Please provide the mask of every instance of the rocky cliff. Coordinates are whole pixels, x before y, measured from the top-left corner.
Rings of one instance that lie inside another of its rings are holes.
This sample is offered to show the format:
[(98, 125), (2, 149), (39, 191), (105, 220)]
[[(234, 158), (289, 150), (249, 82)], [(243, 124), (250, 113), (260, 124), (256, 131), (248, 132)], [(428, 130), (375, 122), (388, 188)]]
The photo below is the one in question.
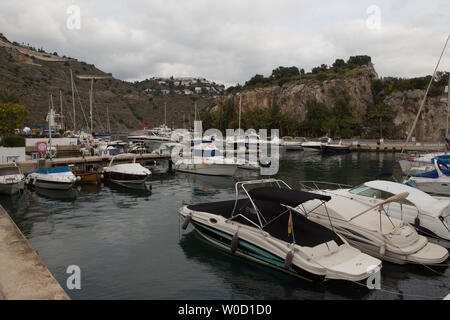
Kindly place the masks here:
[[(275, 105), (281, 108), (282, 112), (287, 113), (300, 123), (305, 119), (308, 101), (313, 100), (324, 104), (331, 109), (339, 97), (346, 96), (350, 98), (350, 104), (353, 115), (363, 127), (368, 107), (375, 104), (375, 100), (372, 83), (377, 80), (384, 82), (379, 77), (372, 64), (370, 63), (354, 70), (350, 73), (343, 74), (334, 78), (322, 81), (312, 78), (307, 78), (303, 80), (290, 81), (281, 85), (275, 85), (249, 89), (244, 89), (240, 92), (235, 92), (219, 98), (215, 102), (214, 111), (230, 103), (234, 105), (235, 110), (239, 110), (240, 96), (242, 93), (242, 112), (258, 108), (267, 108)], [(425, 93), (423, 89), (413, 90), (394, 90), (388, 94), (381, 92), (381, 100), (392, 109), (393, 123), (397, 126), (401, 126), (401, 136), (406, 134), (413, 122)], [(418, 122), (414, 134), (417, 140), (421, 140), (423, 131), (426, 141), (437, 141), (445, 130), (445, 116), (443, 103), (439, 100), (447, 96), (442, 96), (427, 97), (426, 104), (424, 108), (423, 119)]]

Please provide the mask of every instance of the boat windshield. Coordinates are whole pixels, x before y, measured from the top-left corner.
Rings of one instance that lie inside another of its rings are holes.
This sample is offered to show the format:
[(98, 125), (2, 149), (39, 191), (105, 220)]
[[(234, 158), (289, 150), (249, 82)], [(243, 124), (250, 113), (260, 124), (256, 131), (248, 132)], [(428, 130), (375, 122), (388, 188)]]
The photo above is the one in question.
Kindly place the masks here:
[[(362, 196), (379, 199), (381, 200), (385, 200), (395, 195), (394, 193), (389, 192), (372, 188), (369, 187), (365, 185), (360, 185), (348, 191), (351, 193), (356, 194)], [(404, 199), (402, 204), (414, 206), (415, 205), (406, 199)]]
[(21, 174), (19, 168), (14, 166), (15, 167), (1, 167), (0, 170), (0, 176), (11, 175)]

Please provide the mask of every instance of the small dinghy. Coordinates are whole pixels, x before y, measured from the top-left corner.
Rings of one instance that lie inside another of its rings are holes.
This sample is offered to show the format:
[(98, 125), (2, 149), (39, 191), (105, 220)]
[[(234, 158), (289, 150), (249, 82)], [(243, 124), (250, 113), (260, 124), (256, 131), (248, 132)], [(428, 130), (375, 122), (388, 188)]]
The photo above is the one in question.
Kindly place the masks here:
[(69, 190), (74, 184), (77, 180), (76, 176), (72, 172), (70, 168), (66, 166), (67, 167), (58, 167), (42, 169), (29, 173), (26, 178), (26, 184), (39, 188), (58, 190)]
[(73, 174), (77, 177), (77, 181), (82, 184), (96, 184), (100, 182), (102, 174), (96, 171), (92, 171), (79, 169), (72, 169)]
[[(329, 196), (290, 189), (282, 180), (272, 179), (242, 182), (236, 183), (236, 196), (235, 200), (183, 206), (178, 212), (186, 219), (183, 225), (185, 230), (190, 222), (203, 238), (221, 248), (239, 256), (247, 258), (255, 262), (281, 270), (296, 276), (312, 280), (336, 279), (358, 281), (365, 279), (381, 268), (381, 261), (368, 255), (353, 247), (341, 236), (329, 229), (306, 218), (294, 208), (310, 201), (317, 200), (322, 206), (329, 200)], [(243, 191), (246, 197), (239, 200), (239, 188)]]

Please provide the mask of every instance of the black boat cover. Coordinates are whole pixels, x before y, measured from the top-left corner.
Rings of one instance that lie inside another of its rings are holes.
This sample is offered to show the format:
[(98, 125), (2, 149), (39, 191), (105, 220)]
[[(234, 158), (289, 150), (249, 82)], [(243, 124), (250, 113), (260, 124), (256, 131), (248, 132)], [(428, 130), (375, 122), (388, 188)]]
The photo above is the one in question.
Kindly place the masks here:
[(267, 201), (290, 206), (295, 207), (305, 202), (316, 199), (325, 201), (329, 201), (331, 198), (330, 196), (318, 194), (297, 190), (274, 188), (276, 187), (263, 187), (261, 188), (256, 188), (249, 191), (249, 195), (250, 195), (252, 199)]

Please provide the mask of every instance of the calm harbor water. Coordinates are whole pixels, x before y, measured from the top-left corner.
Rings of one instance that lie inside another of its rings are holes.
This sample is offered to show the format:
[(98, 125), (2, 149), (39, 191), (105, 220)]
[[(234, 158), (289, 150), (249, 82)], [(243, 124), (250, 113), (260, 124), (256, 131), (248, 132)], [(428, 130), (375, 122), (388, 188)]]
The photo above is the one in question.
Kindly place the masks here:
[[(372, 291), (355, 284), (337, 281), (314, 284), (227, 254), (200, 240), (191, 227), (181, 233), (180, 220), (177, 211), (183, 204), (234, 199), (234, 180), (230, 178), (217, 178), (176, 173), (171, 175), (154, 175), (151, 182), (152, 191), (128, 190), (108, 185), (102, 186), (87, 186), (78, 189), (69, 194), (26, 190), (25, 194), (13, 198), (1, 197), (0, 202), (6, 209), (59, 282), (73, 299), (403, 299), (415, 299), (414, 295), (432, 297), (443, 297), (450, 292), (450, 268), (442, 268), (432, 271), (423, 266), (401, 266), (383, 262), (381, 285), (383, 289), (408, 295), (404, 296), (378, 290)], [(392, 172), (399, 177), (400, 169), (393, 154), (356, 153), (326, 157), (302, 152), (283, 153), (278, 176), (294, 187), (302, 180), (322, 180), (354, 185), (374, 178), (379, 172)], [(67, 267), (71, 265), (78, 265), (81, 269), (81, 290), (66, 290)], [(243, 171), (238, 173), (249, 178), (248, 172)]]

